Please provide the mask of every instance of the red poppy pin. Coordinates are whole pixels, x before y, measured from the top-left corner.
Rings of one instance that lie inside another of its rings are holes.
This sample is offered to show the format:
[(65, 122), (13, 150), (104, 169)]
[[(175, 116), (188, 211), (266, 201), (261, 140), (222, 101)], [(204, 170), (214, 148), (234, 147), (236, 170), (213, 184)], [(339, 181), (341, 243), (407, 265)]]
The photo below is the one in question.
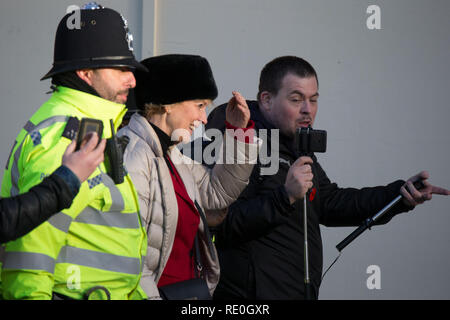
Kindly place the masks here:
[(311, 191), (309, 195), (309, 200), (312, 202), (313, 201), (317, 191), (318, 190), (314, 187)]

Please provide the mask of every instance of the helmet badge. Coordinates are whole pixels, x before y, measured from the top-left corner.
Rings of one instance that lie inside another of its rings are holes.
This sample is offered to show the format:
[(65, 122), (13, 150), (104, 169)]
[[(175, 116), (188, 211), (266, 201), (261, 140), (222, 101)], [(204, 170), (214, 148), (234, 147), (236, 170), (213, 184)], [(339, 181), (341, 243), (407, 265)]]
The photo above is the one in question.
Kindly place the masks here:
[(81, 9), (84, 10), (90, 10), (103, 9), (103, 6), (100, 5), (95, 2), (90, 2), (88, 3), (84, 5), (83, 5)]
[(128, 23), (126, 19), (125, 19), (122, 14), (121, 16), (124, 23), (125, 33), (126, 31), (126, 35), (125, 37), (128, 44), (128, 47), (131, 52), (133, 52), (134, 51), (133, 46), (133, 36), (129, 30)]

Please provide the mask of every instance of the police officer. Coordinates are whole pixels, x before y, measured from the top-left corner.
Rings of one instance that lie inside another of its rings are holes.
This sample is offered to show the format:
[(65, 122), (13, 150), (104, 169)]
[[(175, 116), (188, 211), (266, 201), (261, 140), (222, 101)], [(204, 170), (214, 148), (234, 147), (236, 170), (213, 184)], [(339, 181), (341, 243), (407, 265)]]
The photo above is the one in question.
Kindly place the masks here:
[[(146, 253), (146, 233), (141, 223), (136, 192), (128, 174), (124, 173), (118, 180), (111, 178), (115, 166), (106, 166), (103, 161), (82, 186), (70, 209), (63, 210), (25, 236), (8, 243), (4, 249), (1, 274), (3, 297), (7, 299), (81, 299), (86, 298), (141, 299), (146, 297), (139, 285), (143, 258)], [(132, 44), (132, 36), (128, 31), (127, 22), (118, 12), (92, 3), (79, 11), (66, 14), (60, 22), (56, 33), (53, 68), (41, 79), (52, 78), (54, 92), (49, 100), (38, 109), (18, 135), (4, 175), (1, 196), (8, 197), (25, 192), (38, 183), (61, 164), (61, 157), (77, 131), (82, 118), (93, 118), (103, 121), (103, 137), (114, 143), (107, 143), (107, 149), (115, 144), (111, 138), (121, 123), (129, 90), (135, 86), (134, 69), (147, 70), (134, 59)], [(80, 13), (80, 29), (68, 27), (67, 19), (72, 19), (74, 13)]]

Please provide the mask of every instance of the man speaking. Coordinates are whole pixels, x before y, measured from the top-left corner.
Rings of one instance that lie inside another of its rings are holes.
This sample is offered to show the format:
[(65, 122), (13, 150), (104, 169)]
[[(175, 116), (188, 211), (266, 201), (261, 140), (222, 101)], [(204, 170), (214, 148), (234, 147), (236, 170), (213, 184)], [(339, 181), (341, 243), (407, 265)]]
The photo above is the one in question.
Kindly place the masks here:
[[(431, 185), (427, 180), (430, 175), (424, 170), (406, 181), (398, 180), (385, 186), (358, 189), (352, 188), (342, 188), (331, 182), (315, 156), (298, 158), (296, 154), (295, 135), (298, 128), (313, 126), (318, 108), (318, 78), (314, 69), (306, 60), (293, 56), (285, 56), (274, 59), (263, 68), (260, 77), (258, 101), (248, 101), (257, 134), (262, 129), (268, 129), (267, 150), (274, 150), (271, 144), (278, 143), (280, 162), (278, 171), (272, 175), (261, 175), (262, 164), (258, 163), (255, 167), (248, 186), (236, 202), (229, 207), (226, 218), (217, 230), (216, 240), (221, 266), (221, 278), (215, 293), (215, 299), (303, 299), (305, 295), (304, 287), (303, 216), (303, 200), (306, 195), (309, 269), (312, 299), (317, 299), (321, 280), (323, 261), (322, 242), (319, 225), (332, 226), (357, 226), (375, 214), (399, 194), (404, 198), (376, 223), (386, 224), (394, 215), (411, 210), (417, 205), (431, 199), (432, 194), (450, 195), (449, 190)], [(210, 114), (206, 128), (223, 129), (224, 107), (219, 106)], [(279, 140), (270, 135), (271, 129), (279, 129)], [(422, 181), (424, 188), (417, 190), (412, 183)]]

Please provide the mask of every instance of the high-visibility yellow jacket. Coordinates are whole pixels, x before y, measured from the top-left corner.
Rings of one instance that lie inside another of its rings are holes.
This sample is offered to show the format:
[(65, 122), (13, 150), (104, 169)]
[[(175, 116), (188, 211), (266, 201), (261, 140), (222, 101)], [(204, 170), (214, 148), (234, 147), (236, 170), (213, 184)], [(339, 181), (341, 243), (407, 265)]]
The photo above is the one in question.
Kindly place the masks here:
[[(81, 299), (86, 291), (95, 286), (104, 286), (110, 293), (112, 299), (138, 299), (146, 297), (139, 285), (142, 268), (142, 261), (146, 254), (147, 241), (146, 232), (141, 223), (137, 194), (128, 173), (122, 184), (116, 185), (108, 175), (103, 162), (81, 187), (71, 207), (57, 214), (26, 235), (5, 245), (3, 249), (1, 276), (3, 297), (7, 299), (50, 299), (53, 292), (77, 299)], [(55, 170), (61, 163), (63, 153), (71, 141), (62, 136), (69, 117), (101, 119), (104, 125), (103, 138), (111, 137), (110, 118), (114, 121), (115, 128), (119, 127), (126, 110), (124, 105), (114, 103), (83, 92), (60, 86), (48, 101), (44, 103), (20, 132), (13, 147), (3, 179), (1, 195), (7, 197), (25, 192)]]

